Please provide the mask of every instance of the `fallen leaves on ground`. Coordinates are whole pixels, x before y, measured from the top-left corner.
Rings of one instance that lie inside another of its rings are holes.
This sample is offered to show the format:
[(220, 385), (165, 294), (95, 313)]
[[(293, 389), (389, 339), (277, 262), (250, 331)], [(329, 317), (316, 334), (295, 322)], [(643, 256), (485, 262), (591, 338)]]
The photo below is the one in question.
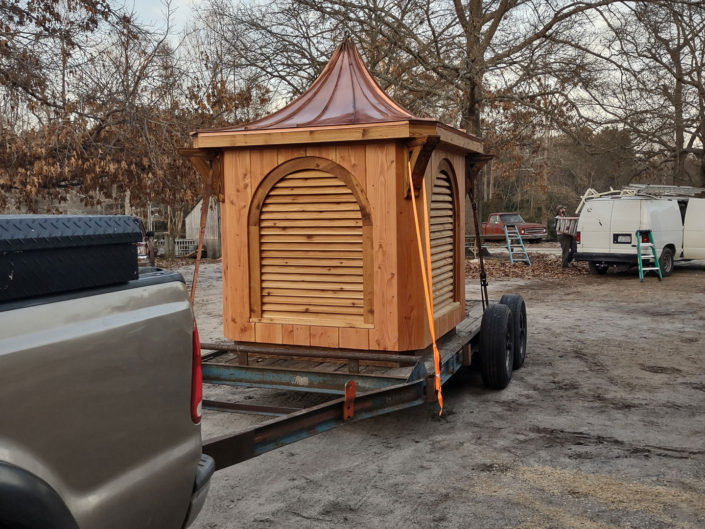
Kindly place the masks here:
[[(519, 279), (556, 279), (586, 275), (590, 273), (586, 262), (574, 262), (565, 269), (561, 267), (560, 257), (555, 255), (536, 254), (528, 253), (531, 261), (531, 267), (523, 262), (511, 263), (507, 256), (489, 257), (484, 258), (485, 269), (488, 279), (514, 278)], [(480, 269), (479, 259), (466, 259), (466, 276), (472, 278), (479, 277)]]
[[(195, 257), (174, 257), (170, 258), (164, 257), (156, 257), (156, 266), (163, 269), (171, 269), (188, 266), (194, 266), (196, 261)], [(201, 258), (201, 264), (206, 263), (220, 262), (220, 259), (215, 259)]]
[[(574, 262), (566, 270), (561, 267), (560, 256), (534, 253), (529, 252), (529, 256), (532, 264), (528, 267), (524, 262), (511, 263), (506, 255), (494, 256), (484, 258), (485, 267), (488, 279), (556, 279), (586, 275), (590, 274), (587, 263), (582, 262), (578, 263)], [(159, 257), (156, 261), (158, 268), (171, 269), (184, 266), (194, 266), (195, 258), (167, 258)], [(480, 269), (479, 260), (466, 258), (466, 278), (478, 278)], [(217, 260), (204, 258), (201, 263), (214, 262)], [(191, 280), (190, 276), (187, 280)]]

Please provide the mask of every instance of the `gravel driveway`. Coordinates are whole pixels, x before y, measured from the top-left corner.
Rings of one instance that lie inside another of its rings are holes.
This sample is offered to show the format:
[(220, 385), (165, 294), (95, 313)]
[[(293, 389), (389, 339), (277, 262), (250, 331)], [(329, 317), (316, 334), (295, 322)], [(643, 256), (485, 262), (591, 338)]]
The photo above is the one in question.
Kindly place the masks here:
[[(530, 330), (527, 361), (504, 392), (485, 391), (477, 372), (464, 373), (444, 388), (447, 416), (439, 420), (430, 404), (346, 426), (288, 446), (224, 470), (214, 476), (206, 505), (194, 528), (276, 527), (281, 528), (322, 527), (573, 528), (705, 528), (705, 262), (678, 265), (674, 275), (661, 282), (650, 276), (642, 284), (634, 273), (571, 277), (554, 280), (491, 280), (490, 296), (497, 299), (504, 292), (519, 292), (526, 298)], [(219, 263), (206, 263), (201, 274), (196, 309), (202, 340), (221, 339)], [(205, 396), (248, 402), (262, 400), (283, 405), (306, 406), (319, 401), (298, 393), (207, 386)], [(242, 429), (264, 418), (206, 411), (203, 423), (204, 438)], [(474, 279), (468, 285), (468, 298), (478, 298)]]

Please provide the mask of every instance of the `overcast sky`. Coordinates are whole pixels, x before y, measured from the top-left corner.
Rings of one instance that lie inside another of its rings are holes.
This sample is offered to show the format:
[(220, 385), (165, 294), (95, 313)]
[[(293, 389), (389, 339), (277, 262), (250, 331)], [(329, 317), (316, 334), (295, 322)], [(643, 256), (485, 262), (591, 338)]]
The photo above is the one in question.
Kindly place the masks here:
[[(125, 0), (125, 6), (128, 11), (133, 10), (141, 22), (154, 26), (156, 28), (163, 27), (165, 8), (161, 0)], [(199, 4), (201, 0), (172, 0), (171, 6), (174, 10), (172, 22), (175, 32), (179, 32), (190, 19), (190, 16), (193, 6)]]

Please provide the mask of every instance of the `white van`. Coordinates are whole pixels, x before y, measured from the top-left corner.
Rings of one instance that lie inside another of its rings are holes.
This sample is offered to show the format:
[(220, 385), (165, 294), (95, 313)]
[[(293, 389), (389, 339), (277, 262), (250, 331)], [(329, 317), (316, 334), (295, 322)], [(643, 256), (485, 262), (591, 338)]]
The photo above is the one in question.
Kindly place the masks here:
[(593, 273), (605, 274), (610, 265), (637, 265), (636, 231), (651, 229), (663, 276), (672, 274), (674, 260), (705, 259), (705, 199), (685, 197), (659, 197), (637, 196), (607, 196), (587, 200), (580, 213), (577, 228), (577, 252), (574, 258), (579, 261), (587, 261)]

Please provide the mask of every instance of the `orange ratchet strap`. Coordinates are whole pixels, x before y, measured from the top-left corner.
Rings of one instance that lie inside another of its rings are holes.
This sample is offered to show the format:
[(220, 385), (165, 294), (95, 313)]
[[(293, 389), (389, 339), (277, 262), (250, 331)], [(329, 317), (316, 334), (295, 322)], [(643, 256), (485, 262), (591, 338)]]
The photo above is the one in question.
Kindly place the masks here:
[[(436, 344), (433, 303), (433, 296), (430, 253), (429, 216), (426, 209), (427, 199), (426, 186), (422, 182), (422, 201), (424, 205), (424, 216), (425, 238), (423, 243), (422, 239), (419, 218), (416, 205), (416, 199), (414, 193), (414, 189), (411, 165), (412, 163), (408, 162), (408, 167), (411, 190), (411, 199), (415, 223), (415, 227), (417, 239), (424, 291), (426, 306), (426, 310), (432, 342), (433, 352), (434, 356), (435, 388), (440, 409), (439, 416), (443, 414), (443, 401), (441, 385), (440, 366), (440, 355)], [(424, 261), (424, 241), (426, 250), (426, 258)]]

